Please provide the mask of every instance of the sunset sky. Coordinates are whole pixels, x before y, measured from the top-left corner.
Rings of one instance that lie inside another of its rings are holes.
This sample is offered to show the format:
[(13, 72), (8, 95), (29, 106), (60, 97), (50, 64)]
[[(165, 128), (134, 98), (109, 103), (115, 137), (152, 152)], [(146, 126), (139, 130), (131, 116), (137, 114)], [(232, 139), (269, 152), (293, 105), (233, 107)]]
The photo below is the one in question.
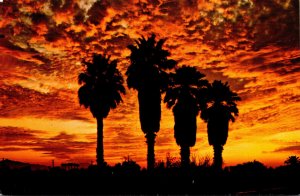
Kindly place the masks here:
[[(167, 38), (165, 46), (171, 53), (171, 57), (179, 62), (178, 66), (187, 65), (194, 66), (205, 75), (210, 82), (216, 79), (229, 82), (231, 88), (241, 96), (242, 100), (238, 104), (240, 114), (235, 123), (230, 124), (229, 137), (223, 153), (225, 166), (256, 160), (270, 166), (279, 166), (290, 155), (300, 155), (300, 80), (299, 9), (299, 0), (110, 0), (5, 0), (0, 5), (0, 34), (4, 36), (0, 40), (0, 157), (20, 161), (50, 165), (53, 159), (57, 165), (63, 162), (90, 163), (95, 161), (96, 137), (96, 122), (89, 110), (79, 106), (77, 94), (78, 88), (77, 78), (82, 69), (81, 59), (87, 59), (94, 53), (105, 53), (111, 55), (111, 59), (118, 59), (119, 70), (124, 74), (130, 62), (126, 57), (131, 53), (125, 46), (134, 43), (134, 39), (154, 33), (160, 38)], [(144, 135), (140, 128), (138, 113), (137, 91), (127, 89), (123, 102), (117, 109), (111, 110), (109, 115), (104, 121), (104, 159), (111, 165), (122, 161), (128, 156), (145, 168), (147, 148)], [(172, 112), (162, 103), (161, 128), (157, 135), (155, 148), (156, 160), (165, 160), (167, 152), (176, 157), (180, 157), (173, 133), (174, 122)], [(198, 159), (213, 155), (212, 147), (208, 145), (206, 129), (206, 124), (198, 117), (197, 141), (191, 152), (191, 157)]]

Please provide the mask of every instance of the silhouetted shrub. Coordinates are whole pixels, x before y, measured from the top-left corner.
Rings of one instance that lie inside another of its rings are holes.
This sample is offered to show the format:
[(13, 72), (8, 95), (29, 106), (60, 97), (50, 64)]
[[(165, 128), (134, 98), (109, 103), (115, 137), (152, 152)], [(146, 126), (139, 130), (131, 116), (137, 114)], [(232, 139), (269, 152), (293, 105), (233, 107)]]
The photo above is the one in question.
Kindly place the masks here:
[(0, 168), (0, 189), (4, 195), (40, 195), (48, 194), (79, 195), (102, 194), (106, 195), (115, 194), (119, 195), (146, 194), (162, 194), (166, 195), (175, 194), (179, 195), (220, 194), (284, 194), (290, 195), (299, 194), (300, 190), (299, 184), (300, 172), (299, 167), (293, 167), (286, 165), (275, 168), (269, 168), (257, 161), (248, 162), (234, 166), (228, 167), (221, 171), (216, 172), (212, 167), (206, 167), (208, 160), (206, 156), (197, 164), (188, 168), (182, 168), (178, 162), (179, 158), (171, 157), (168, 153), (167, 158), (170, 167), (164, 167), (164, 161), (157, 162), (157, 167), (153, 170), (149, 170), (143, 169), (134, 161), (130, 157), (126, 157), (124, 161), (112, 167), (108, 165), (101, 167), (92, 165), (86, 169), (66, 170), (55, 167), (48, 170), (31, 170), (27, 168), (10, 169), (6, 167)]

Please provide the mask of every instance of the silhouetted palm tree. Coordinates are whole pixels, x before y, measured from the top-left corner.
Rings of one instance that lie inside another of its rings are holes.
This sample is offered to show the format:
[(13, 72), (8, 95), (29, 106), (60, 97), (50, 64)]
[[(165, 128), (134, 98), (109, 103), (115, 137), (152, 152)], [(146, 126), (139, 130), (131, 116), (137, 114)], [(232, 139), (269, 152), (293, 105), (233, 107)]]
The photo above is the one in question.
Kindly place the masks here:
[(199, 112), (197, 101), (199, 98), (197, 97), (201, 95), (201, 90), (208, 86), (208, 81), (203, 79), (205, 75), (201, 73), (194, 67), (184, 66), (176, 69), (176, 73), (171, 75), (170, 84), (166, 92), (164, 100), (167, 104), (167, 108), (173, 108), (174, 119), (175, 123), (174, 130), (174, 135), (177, 143), (181, 148), (181, 163), (183, 167), (189, 166), (190, 161), (190, 147), (194, 146), (196, 141), (196, 131), (197, 129), (196, 118)]
[(207, 124), (208, 140), (210, 145), (213, 145), (214, 151), (214, 166), (218, 169), (222, 169), (223, 160), (222, 155), (223, 147), (226, 143), (228, 135), (229, 121), (235, 122), (234, 116), (238, 116), (238, 110), (236, 102), (237, 101), (241, 100), (237, 93), (232, 92), (227, 82), (225, 84), (220, 81), (215, 80), (209, 87), (207, 91), (206, 100), (207, 103), (206, 106), (201, 108), (201, 117)]
[(161, 94), (167, 84), (167, 75), (166, 70), (171, 69), (176, 65), (176, 61), (166, 58), (171, 55), (167, 50), (161, 49), (166, 40), (161, 38), (157, 43), (154, 34), (147, 39), (143, 37), (135, 41), (136, 45), (129, 45), (128, 47), (131, 51), (129, 58), (131, 63), (127, 70), (126, 75), (128, 76), (127, 81), (128, 87), (138, 91), (139, 112), (141, 128), (145, 135), (147, 141), (148, 149), (147, 159), (148, 169), (153, 169), (155, 161), (154, 148), (156, 133), (160, 130), (161, 108)]
[(84, 105), (85, 108), (89, 108), (92, 114), (97, 120), (97, 146), (96, 153), (98, 167), (104, 165), (103, 135), (103, 118), (106, 118), (109, 113), (110, 109), (116, 108), (118, 104), (122, 101), (121, 93), (125, 95), (125, 89), (123, 85), (124, 80), (121, 74), (117, 68), (117, 60), (110, 61), (110, 57), (106, 57), (105, 55), (98, 54), (94, 54), (92, 62), (83, 62), (83, 66), (85, 67), (85, 71), (79, 74), (78, 79), (80, 85), (83, 85), (78, 89), (78, 94), (80, 105)]
[(300, 166), (300, 158), (297, 156), (289, 156), (287, 160), (284, 161), (285, 164), (289, 166), (298, 166), (296, 165)]

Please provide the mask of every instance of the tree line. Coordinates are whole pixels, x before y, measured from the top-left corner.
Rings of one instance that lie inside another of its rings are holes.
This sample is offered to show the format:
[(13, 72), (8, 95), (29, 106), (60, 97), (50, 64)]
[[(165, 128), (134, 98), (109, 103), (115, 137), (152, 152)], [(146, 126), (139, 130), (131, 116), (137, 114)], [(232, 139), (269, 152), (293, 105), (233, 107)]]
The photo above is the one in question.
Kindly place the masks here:
[[(163, 101), (169, 109), (172, 109), (174, 117), (174, 135), (177, 144), (180, 148), (181, 163), (182, 167), (188, 167), (190, 163), (190, 147), (194, 146), (196, 142), (197, 118), (198, 116), (207, 123), (208, 143), (213, 146), (214, 152), (213, 166), (218, 170), (222, 170), (222, 155), (223, 147), (226, 143), (228, 135), (229, 121), (234, 122), (236, 116), (238, 116), (238, 110), (236, 102), (241, 100), (237, 93), (233, 92), (227, 82), (216, 80), (210, 83), (205, 79), (205, 75), (200, 72), (194, 67), (187, 65), (178, 66), (178, 62), (170, 58), (171, 53), (162, 47), (167, 39), (159, 39), (157, 42), (155, 34), (153, 34), (147, 38), (142, 37), (135, 40), (135, 44), (129, 45), (128, 48), (131, 52), (129, 56), (130, 63), (127, 69), (126, 74), (127, 78), (126, 82), (128, 87), (138, 91), (139, 115), (141, 128), (145, 135), (147, 146), (147, 166), (148, 170), (153, 170), (155, 163), (155, 155), (154, 148), (156, 135), (160, 128), (162, 95), (164, 95)], [(97, 137), (96, 160), (98, 166), (105, 166), (103, 143), (103, 119), (107, 117), (111, 109), (116, 108), (122, 101), (122, 94), (125, 95), (124, 79), (117, 67), (117, 60), (110, 60), (110, 57), (103, 54), (94, 54), (91, 62), (83, 61), (84, 71), (78, 75), (78, 81), (81, 86), (78, 91), (79, 103), (90, 110), (93, 116), (97, 121)]]

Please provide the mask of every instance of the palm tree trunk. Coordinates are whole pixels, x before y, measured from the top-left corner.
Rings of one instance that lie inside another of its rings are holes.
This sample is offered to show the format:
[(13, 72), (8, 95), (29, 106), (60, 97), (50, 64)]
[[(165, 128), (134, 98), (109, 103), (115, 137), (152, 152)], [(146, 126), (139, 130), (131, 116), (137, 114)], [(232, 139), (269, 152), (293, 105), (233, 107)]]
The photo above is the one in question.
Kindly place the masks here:
[(146, 141), (148, 149), (146, 150), (148, 150), (147, 155), (147, 166), (148, 170), (152, 170), (154, 168), (155, 162), (155, 155), (154, 151), (155, 137), (156, 137), (155, 133), (151, 132), (146, 134), (146, 140), (148, 141)]
[(97, 140), (96, 157), (97, 165), (99, 166), (103, 166), (104, 164), (104, 157), (103, 140), (103, 119), (102, 117), (98, 117), (97, 120)]
[(222, 166), (223, 162), (222, 156), (223, 146), (221, 145), (213, 145), (214, 151), (214, 164), (213, 164), (217, 171), (218, 170), (222, 170)]
[(190, 162), (190, 150), (189, 146), (185, 145), (187, 146), (181, 146), (181, 153), (180, 151), (181, 159), (181, 165), (183, 168), (187, 168), (189, 166)]

